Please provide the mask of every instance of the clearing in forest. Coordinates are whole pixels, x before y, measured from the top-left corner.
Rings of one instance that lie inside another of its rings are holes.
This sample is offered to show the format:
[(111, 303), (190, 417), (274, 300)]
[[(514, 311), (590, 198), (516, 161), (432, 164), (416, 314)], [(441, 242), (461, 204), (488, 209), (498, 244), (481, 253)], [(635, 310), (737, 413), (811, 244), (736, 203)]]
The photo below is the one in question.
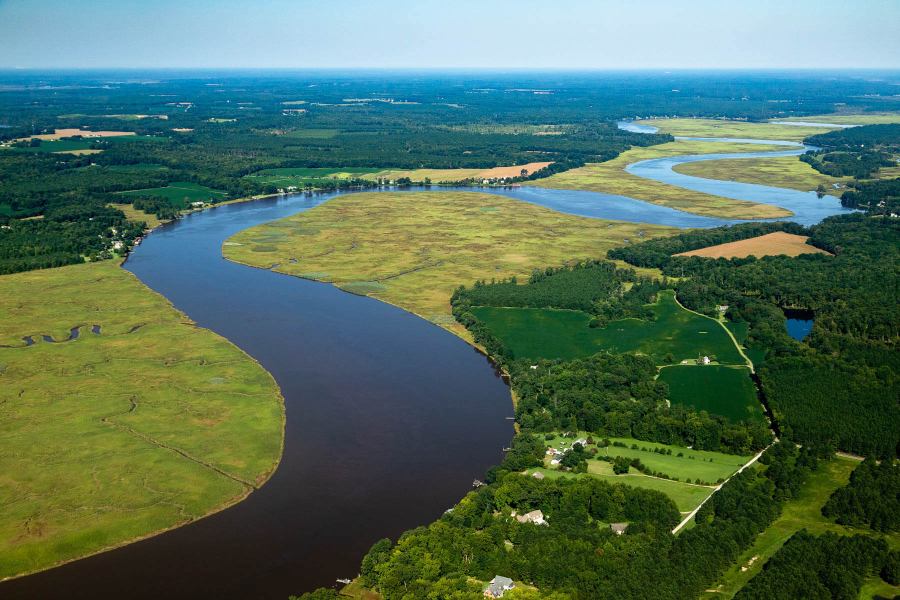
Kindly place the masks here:
[(744, 258), (752, 255), (758, 257), (784, 255), (794, 257), (801, 254), (830, 253), (807, 244), (808, 237), (781, 232), (774, 232), (762, 236), (718, 245), (677, 254), (674, 256), (697, 256), (715, 258)]
[(474, 281), (517, 277), (525, 282), (534, 269), (605, 255), (606, 251), (643, 231), (643, 239), (676, 234), (678, 228), (592, 219), (568, 215), (514, 199), (481, 193), (436, 191), (432, 192), (383, 192), (340, 195), (311, 210), (240, 232), (228, 239), (222, 247), (225, 258), (266, 269), (277, 263), (276, 271), (306, 278), (331, 282), (341, 287), (360, 282), (375, 282), (381, 285), (349, 288), (399, 306), (444, 327), (470, 341), (472, 336), (450, 316), (449, 298), (460, 285), (471, 285)]
[(181, 206), (185, 200), (192, 202), (202, 201), (203, 202), (209, 202), (211, 198), (221, 201), (227, 197), (226, 192), (216, 190), (191, 182), (172, 182), (169, 186), (162, 188), (157, 188), (145, 189), (122, 192), (123, 195), (132, 195), (162, 196), (167, 198), (169, 202), (176, 206)]
[(657, 303), (650, 305), (656, 316), (655, 322), (632, 318), (609, 322), (606, 328), (589, 328), (590, 314), (578, 311), (543, 309), (480, 307), (472, 308), (472, 313), (489, 327), (518, 358), (574, 359), (587, 357), (604, 350), (612, 352), (635, 352), (651, 356), (657, 365), (663, 365), (666, 353), (673, 353), (676, 362), (687, 360), (693, 361), (703, 356), (714, 357), (719, 364), (747, 365), (732, 339), (717, 321), (686, 310), (676, 302), (674, 292), (665, 290), (660, 292)]
[[(274, 379), (257, 362), (223, 338), (190, 322), (185, 315), (111, 261), (100, 262), (0, 276), (0, 346), (0, 449), (0, 579), (37, 571), (185, 524), (240, 501), (273, 473), (281, 457), (284, 421), (283, 401)], [(25, 336), (36, 342), (26, 347)]]

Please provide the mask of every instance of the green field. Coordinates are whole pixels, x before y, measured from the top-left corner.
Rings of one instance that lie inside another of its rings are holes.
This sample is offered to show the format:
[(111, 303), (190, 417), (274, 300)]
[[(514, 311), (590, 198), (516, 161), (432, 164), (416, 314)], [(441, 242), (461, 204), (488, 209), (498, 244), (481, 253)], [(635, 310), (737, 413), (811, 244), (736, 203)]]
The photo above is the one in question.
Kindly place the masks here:
[(670, 389), (670, 402), (694, 407), (698, 411), (704, 410), (711, 414), (725, 416), (734, 422), (741, 421), (766, 422), (763, 406), (758, 399), (756, 387), (750, 377), (750, 368), (709, 365), (676, 365), (661, 369), (658, 379), (667, 383)]
[(92, 144), (100, 142), (121, 143), (129, 143), (143, 141), (160, 141), (166, 139), (158, 137), (133, 135), (134, 136), (111, 136), (99, 138), (90, 138), (79, 141), (57, 140), (43, 140), (40, 146), (23, 148), (3, 148), (3, 150), (32, 153), (45, 152), (49, 153), (64, 152), (76, 152), (90, 150)]
[[(473, 192), (436, 191), (411, 193), (380, 192), (340, 195), (309, 211), (248, 229), (229, 238), (223, 246), (223, 257), (245, 264), (268, 269), (278, 262), (277, 272), (344, 285), (362, 282), (380, 282), (364, 293), (377, 292), (377, 298), (415, 313), (470, 341), (472, 336), (452, 318), (449, 301), (455, 289), (481, 279), (517, 277), (524, 281), (534, 269), (605, 254), (607, 249), (621, 245), (642, 230), (644, 239), (679, 233), (677, 228), (609, 221), (572, 216), (510, 198)], [(648, 269), (641, 274), (655, 275)]]
[[(258, 363), (222, 337), (194, 325), (168, 302), (110, 261), (0, 276), (0, 345), (14, 346), (0, 349), (0, 486), (0, 579), (39, 570), (185, 524), (240, 501), (273, 473), (281, 457), (284, 419), (283, 402), (276, 382)], [(79, 338), (67, 341), (70, 329), (81, 326)], [(26, 347), (23, 336), (34, 336), (38, 343)], [(59, 343), (42, 342), (41, 335), (50, 336)], [(101, 327), (99, 336), (90, 331), (95, 324)]]
[[(869, 528), (852, 528), (838, 525), (822, 516), (821, 509), (834, 491), (848, 483), (850, 474), (859, 463), (848, 459), (837, 458), (829, 461), (820, 461), (818, 470), (814, 472), (795, 498), (787, 501), (779, 518), (758, 537), (752, 547), (743, 553), (736, 563), (720, 578), (718, 586), (714, 586), (713, 590), (702, 595), (705, 600), (732, 598), (750, 579), (761, 571), (766, 561), (796, 532), (803, 528), (816, 535), (828, 532), (850, 535), (857, 533), (873, 533)], [(900, 548), (900, 535), (890, 535), (885, 538), (892, 548)]]
[(348, 168), (281, 168), (267, 169), (251, 175), (245, 176), (261, 183), (268, 183), (281, 188), (286, 188), (291, 186), (302, 187), (308, 184), (313, 185), (320, 183), (325, 179), (348, 179), (365, 178), (365, 176), (380, 173), (383, 169), (370, 168), (346, 167)]
[(219, 201), (223, 200), (228, 195), (224, 192), (216, 190), (191, 182), (172, 182), (168, 187), (145, 189), (122, 192), (125, 195), (146, 195), (165, 196), (174, 206), (180, 206), (186, 199), (190, 202), (195, 202), (199, 201), (208, 202), (210, 198), (214, 198)]
[(326, 139), (331, 138), (340, 133), (340, 129), (302, 129), (298, 130), (294, 130), (281, 133), (279, 134), (285, 137), (304, 139)]
[(673, 291), (662, 291), (652, 308), (657, 317), (655, 322), (630, 319), (610, 322), (605, 329), (589, 328), (590, 317), (587, 313), (561, 310), (482, 307), (473, 308), (472, 313), (491, 329), (517, 357), (574, 359), (590, 356), (602, 350), (618, 352), (635, 352), (650, 355), (657, 364), (662, 364), (667, 352), (673, 353), (677, 361), (697, 359), (699, 355), (715, 355), (720, 364), (747, 365), (730, 337), (717, 321), (686, 310), (677, 304)]
[(139, 163), (140, 164), (120, 165), (115, 165), (104, 167), (111, 170), (132, 171), (162, 171), (169, 170), (169, 168), (162, 165)]
[[(686, 479), (706, 481), (714, 486), (719, 479), (727, 479), (751, 458), (714, 452), (699, 451), (651, 442), (644, 442), (630, 438), (608, 438), (612, 442), (623, 442), (627, 447), (610, 446), (606, 448), (598, 448), (599, 455), (622, 456), (630, 459), (638, 458), (654, 471), (665, 473), (671, 477), (678, 477), (680, 481), (675, 481), (645, 476), (633, 469), (628, 475), (615, 475), (609, 462), (592, 459), (588, 460), (589, 475), (614, 483), (625, 483), (632, 486), (658, 490), (668, 495), (676, 502), (680, 511), (690, 512), (712, 493), (714, 487), (686, 484)], [(571, 477), (576, 475), (551, 467), (547, 456), (544, 468), (528, 470), (529, 474), (539, 471), (550, 477)], [(557, 434), (556, 438), (548, 441), (545, 433), (544, 440), (547, 445), (559, 448), (569, 447), (575, 438), (562, 438)], [(604, 437), (580, 432), (578, 436), (599, 441)], [(673, 455), (665, 455), (653, 452), (654, 448), (671, 450)], [(634, 443), (640, 449), (631, 449)], [(586, 445), (589, 450), (596, 445)]]

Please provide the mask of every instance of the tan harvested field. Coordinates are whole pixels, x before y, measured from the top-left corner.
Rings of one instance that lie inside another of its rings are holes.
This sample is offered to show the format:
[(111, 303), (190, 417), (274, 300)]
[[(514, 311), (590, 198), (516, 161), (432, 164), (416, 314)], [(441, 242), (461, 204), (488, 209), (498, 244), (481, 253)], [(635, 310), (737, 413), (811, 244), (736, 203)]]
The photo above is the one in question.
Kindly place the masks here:
[(80, 135), (86, 137), (105, 137), (128, 136), (136, 135), (135, 132), (113, 131), (93, 131), (71, 128), (73, 129), (55, 129), (55, 133), (38, 135), (32, 137), (44, 140), (57, 140), (63, 137), (70, 137), (76, 135)]
[(189, 132), (195, 130), (191, 128), (175, 128), (171, 130), (173, 131), (180, 132)]
[(788, 255), (793, 257), (802, 254), (821, 253), (830, 254), (827, 252), (806, 244), (808, 237), (780, 232), (776, 232), (754, 238), (722, 244), (692, 251), (677, 254), (674, 256), (698, 256), (716, 258), (742, 258), (753, 255), (757, 257), (766, 256)]
[(70, 150), (66, 151), (52, 152), (55, 154), (65, 154), (86, 155), (99, 153), (104, 150), (98, 149), (82, 149), (80, 150)]
[(548, 166), (551, 162), (535, 162), (524, 165), (505, 167), (497, 167), (490, 169), (421, 169), (404, 171), (388, 170), (370, 175), (366, 178), (378, 178), (394, 180), (408, 176), (412, 181), (423, 181), (427, 178), (436, 183), (444, 181), (459, 181), (464, 179), (479, 178), (483, 179), (519, 176), (524, 168), (529, 174)]

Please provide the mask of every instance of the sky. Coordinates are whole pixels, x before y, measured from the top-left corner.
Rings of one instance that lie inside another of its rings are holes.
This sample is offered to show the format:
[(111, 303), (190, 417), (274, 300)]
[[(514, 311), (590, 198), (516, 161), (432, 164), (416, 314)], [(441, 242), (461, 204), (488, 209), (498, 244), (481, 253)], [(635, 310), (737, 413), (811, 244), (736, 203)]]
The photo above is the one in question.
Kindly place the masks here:
[(692, 68), (900, 68), (900, 0), (564, 0), (560, 2), (523, 0), (0, 0), (0, 68), (490, 68), (583, 69)]

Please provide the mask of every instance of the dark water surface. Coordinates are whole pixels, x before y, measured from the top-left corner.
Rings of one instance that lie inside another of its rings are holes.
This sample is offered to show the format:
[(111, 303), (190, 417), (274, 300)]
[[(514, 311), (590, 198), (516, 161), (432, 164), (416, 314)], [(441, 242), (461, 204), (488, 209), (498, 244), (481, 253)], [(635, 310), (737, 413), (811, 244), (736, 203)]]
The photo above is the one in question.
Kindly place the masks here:
[(801, 341), (810, 334), (812, 326), (814, 325), (814, 311), (798, 309), (782, 309), (786, 317), (786, 325), (789, 335), (795, 339)]
[(280, 465), (271, 480), (233, 508), (162, 535), (32, 576), (0, 584), (0, 598), (135, 599), (280, 599), (357, 575), (362, 556), (381, 537), (396, 539), (404, 530), (432, 522), (470, 490), (472, 481), (502, 459), (502, 450), (513, 436), (513, 408), (508, 388), (487, 361), (465, 342), (410, 313), (375, 300), (345, 293), (332, 286), (239, 265), (221, 258), (221, 243), (236, 231), (315, 206), (333, 195), (283, 197), (218, 207), (155, 230), (128, 260), (125, 267), (204, 327), (219, 333), (253, 356), (277, 379), (286, 401), (285, 451)]
[[(332, 286), (231, 263), (221, 258), (221, 243), (242, 229), (315, 207), (336, 194), (291, 195), (216, 207), (154, 230), (124, 266), (197, 322), (225, 337), (259, 361), (275, 377), (285, 397), (287, 420), (283, 460), (271, 480), (236, 506), (171, 532), (35, 575), (0, 584), (0, 599), (53, 598), (104, 600), (179, 599), (280, 599), (357, 575), (362, 556), (375, 541), (433, 521), (469, 491), (472, 480), (503, 458), (501, 450), (513, 436), (513, 409), (507, 386), (487, 361), (465, 342), (409, 313), (375, 300), (345, 293)], [(740, 221), (703, 217), (615, 195), (523, 187), (514, 189), (462, 188), (502, 195), (574, 215), (680, 227), (715, 227)], [(845, 211), (829, 197), (823, 202), (802, 193), (755, 186), (681, 176), (671, 171), (672, 162), (731, 157), (720, 155), (638, 163), (635, 174), (701, 191), (790, 207), (802, 224)]]

